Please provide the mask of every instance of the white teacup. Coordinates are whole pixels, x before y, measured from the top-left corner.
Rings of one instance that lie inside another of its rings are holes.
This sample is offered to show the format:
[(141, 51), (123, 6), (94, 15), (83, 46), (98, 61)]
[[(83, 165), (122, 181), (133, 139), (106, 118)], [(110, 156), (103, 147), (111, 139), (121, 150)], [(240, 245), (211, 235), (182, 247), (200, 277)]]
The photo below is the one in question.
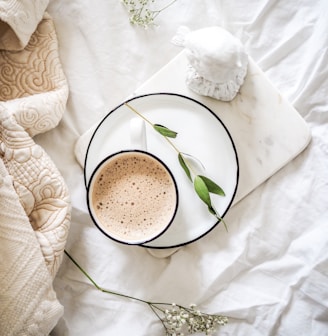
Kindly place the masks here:
[(178, 191), (176, 182), (170, 170), (158, 157), (143, 150), (125, 150), (113, 154), (106, 158), (97, 166), (90, 179), (87, 192), (87, 203), (93, 221), (102, 232), (109, 237), (119, 242), (129, 244), (141, 244), (151, 241), (164, 233), (174, 220), (178, 206)]

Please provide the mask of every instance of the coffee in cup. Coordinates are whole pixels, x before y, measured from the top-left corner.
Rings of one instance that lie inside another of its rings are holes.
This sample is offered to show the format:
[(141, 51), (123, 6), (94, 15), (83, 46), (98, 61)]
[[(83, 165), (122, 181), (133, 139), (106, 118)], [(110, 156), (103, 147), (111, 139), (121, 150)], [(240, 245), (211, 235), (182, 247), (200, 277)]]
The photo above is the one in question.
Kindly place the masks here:
[(141, 244), (154, 239), (163, 233), (171, 224), (177, 211), (178, 203), (178, 192), (175, 180), (169, 169), (160, 159), (149, 153), (141, 150), (129, 150), (116, 153), (103, 160), (95, 170), (91, 177), (88, 188), (88, 206), (92, 219), (101, 231), (114, 240), (129, 244)]

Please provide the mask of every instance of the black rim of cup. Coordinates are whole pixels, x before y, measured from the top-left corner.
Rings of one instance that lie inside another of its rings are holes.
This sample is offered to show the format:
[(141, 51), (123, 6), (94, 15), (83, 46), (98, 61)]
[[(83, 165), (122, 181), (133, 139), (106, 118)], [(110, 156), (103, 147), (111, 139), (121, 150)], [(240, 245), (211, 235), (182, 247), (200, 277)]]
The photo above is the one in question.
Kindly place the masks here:
[[(96, 167), (93, 171), (89, 180), (87, 188), (87, 205), (89, 213), (93, 222), (96, 226), (104, 235), (113, 240), (120, 243), (128, 245), (141, 245), (147, 243), (156, 239), (165, 233), (174, 221), (178, 209), (179, 201), (179, 196), (178, 187), (174, 176), (171, 171), (168, 167), (160, 158), (153, 154), (149, 152), (143, 150), (135, 149), (129, 150), (124, 150), (113, 153), (103, 159)], [(149, 156), (155, 159), (164, 167), (171, 177), (175, 188), (176, 196), (175, 208), (170, 220), (166, 226), (159, 233), (152, 237), (141, 241), (131, 242), (119, 239), (114, 237), (103, 228), (97, 221), (93, 213), (90, 198), (91, 186), (97, 173), (102, 166), (104, 164), (110, 159), (118, 155), (125, 153), (135, 153), (135, 152), (144, 154)]]

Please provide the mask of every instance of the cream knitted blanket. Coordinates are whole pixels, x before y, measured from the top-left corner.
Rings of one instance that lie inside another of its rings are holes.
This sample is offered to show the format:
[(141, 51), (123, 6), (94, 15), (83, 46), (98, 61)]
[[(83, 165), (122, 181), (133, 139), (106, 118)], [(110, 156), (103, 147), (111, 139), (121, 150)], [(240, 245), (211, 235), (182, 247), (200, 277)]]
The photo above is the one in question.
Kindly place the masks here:
[(52, 286), (52, 282), (61, 262), (70, 224), (70, 201), (66, 184), (52, 161), (42, 148), (35, 143), (32, 136), (50, 130), (58, 124), (64, 112), (68, 95), (68, 88), (58, 55), (58, 48), (54, 25), (50, 17), (44, 12), (48, 3), (44, 0), (32, 1), (0, 0), (0, 57), (0, 335), (48, 335), (63, 313), (63, 308), (58, 301)]

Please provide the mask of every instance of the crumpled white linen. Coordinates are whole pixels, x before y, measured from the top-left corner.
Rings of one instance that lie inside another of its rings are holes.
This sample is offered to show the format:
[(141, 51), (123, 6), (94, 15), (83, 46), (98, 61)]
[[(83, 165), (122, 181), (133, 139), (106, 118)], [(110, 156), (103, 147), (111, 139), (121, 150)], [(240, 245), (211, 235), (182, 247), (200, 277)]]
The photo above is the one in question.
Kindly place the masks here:
[[(179, 0), (158, 17), (158, 28), (145, 30), (130, 25), (124, 7), (118, 2), (98, 1), (96, 6), (84, 0), (74, 1), (52, 0), (48, 9), (55, 21), (59, 38), (61, 57), (71, 90), (67, 111), (59, 128), (37, 138), (59, 167), (69, 185), (73, 202), (72, 224), (67, 249), (77, 260), (102, 286), (139, 297), (159, 301), (178, 302), (182, 304), (197, 303), (202, 310), (227, 314), (230, 318), (229, 324), (221, 328), (217, 335), (287, 336), (302, 335), (326, 335), (328, 330), (327, 227), (328, 216), (326, 199), (328, 192), (327, 148), (328, 124), (326, 89), (328, 85), (327, 37), (328, 23), (325, 17), (328, 5), (324, 0), (318, 1), (301, 0), (297, 2), (272, 0), (239, 2), (235, 1)], [(277, 88), (294, 106), (310, 125), (313, 140), (306, 150), (230, 210), (226, 217), (229, 233), (220, 225), (204, 238), (179, 250), (169, 258), (157, 259), (142, 248), (119, 245), (105, 238), (93, 225), (86, 209), (83, 173), (74, 156), (74, 144), (81, 135), (179, 52), (169, 41), (181, 24), (196, 29), (213, 25), (222, 25), (242, 41), (248, 52)], [(55, 281), (55, 289), (65, 309), (64, 317), (54, 331), (53, 335), (163, 335), (162, 327), (150, 310), (141, 304), (98, 292), (69, 260), (65, 259)]]

